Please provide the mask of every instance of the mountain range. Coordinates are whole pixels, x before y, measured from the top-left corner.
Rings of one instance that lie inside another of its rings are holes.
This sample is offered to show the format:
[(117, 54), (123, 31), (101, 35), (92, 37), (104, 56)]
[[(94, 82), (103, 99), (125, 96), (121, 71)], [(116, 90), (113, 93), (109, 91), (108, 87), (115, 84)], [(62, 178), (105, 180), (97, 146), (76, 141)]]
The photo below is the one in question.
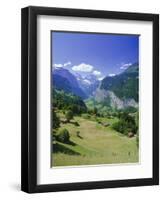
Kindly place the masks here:
[(130, 66), (123, 72), (119, 74), (112, 77), (108, 76), (106, 76), (103, 80), (99, 81), (95, 75), (91, 74), (89, 74), (84, 76), (79, 73), (71, 73), (68, 69), (62, 68), (57, 68), (53, 70), (52, 77), (53, 84), (54, 88), (58, 90), (62, 90), (67, 93), (71, 93), (82, 98), (83, 100), (92, 97), (99, 103), (102, 102), (106, 102), (110, 104), (110, 107), (114, 108), (121, 109), (128, 107), (138, 107), (138, 102), (139, 96), (138, 98), (139, 74), (139, 70), (138, 63), (135, 63)]

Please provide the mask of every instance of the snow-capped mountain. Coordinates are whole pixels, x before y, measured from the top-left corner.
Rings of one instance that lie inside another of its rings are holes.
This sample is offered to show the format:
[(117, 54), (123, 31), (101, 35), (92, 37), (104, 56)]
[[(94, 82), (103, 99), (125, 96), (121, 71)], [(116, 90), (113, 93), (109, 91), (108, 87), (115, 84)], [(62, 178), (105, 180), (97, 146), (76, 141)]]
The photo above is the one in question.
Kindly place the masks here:
[(95, 91), (98, 87), (100, 82), (95, 75), (91, 74), (82, 75), (78, 73), (73, 74), (75, 75), (79, 84), (82, 89), (87, 95), (88, 96), (92, 96)]

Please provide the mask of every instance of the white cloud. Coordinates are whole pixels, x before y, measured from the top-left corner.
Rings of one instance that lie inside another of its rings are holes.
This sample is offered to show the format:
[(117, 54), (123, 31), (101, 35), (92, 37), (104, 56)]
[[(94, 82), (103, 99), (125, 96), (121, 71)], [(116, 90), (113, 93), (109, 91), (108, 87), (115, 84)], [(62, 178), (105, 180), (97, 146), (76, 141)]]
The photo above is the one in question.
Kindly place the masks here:
[(65, 63), (64, 62), (64, 67), (69, 66), (67, 65), (71, 65), (71, 62), (69, 61)]
[(96, 70), (94, 70), (93, 73), (95, 76), (100, 76), (101, 74), (101, 72)]
[(71, 63), (70, 61), (67, 62), (63, 64), (59, 63), (58, 64), (56, 63), (53, 64), (53, 68), (56, 68), (65, 67), (72, 64)]
[(53, 64), (53, 68), (58, 68), (63, 67), (63, 64)]
[(132, 65), (132, 63), (124, 63), (126, 64), (123, 63), (120, 68), (121, 69), (123, 70), (128, 68), (128, 67)]
[(80, 64), (72, 67), (73, 72), (74, 71), (87, 72), (92, 72), (92, 71), (94, 67), (91, 65), (83, 63)]
[(117, 75), (115, 74), (109, 74), (109, 77), (113, 77)]

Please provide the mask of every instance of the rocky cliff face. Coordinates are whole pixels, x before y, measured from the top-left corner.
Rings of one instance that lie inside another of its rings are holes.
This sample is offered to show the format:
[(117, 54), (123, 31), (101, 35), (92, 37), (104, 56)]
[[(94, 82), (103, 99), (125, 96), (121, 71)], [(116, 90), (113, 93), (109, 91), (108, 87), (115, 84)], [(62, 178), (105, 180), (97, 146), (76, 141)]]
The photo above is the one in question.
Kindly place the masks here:
[(111, 107), (114, 108), (119, 109), (123, 109), (129, 107), (133, 107), (137, 108), (138, 106), (138, 104), (133, 98), (125, 99), (124, 100), (117, 97), (114, 93), (114, 92), (102, 89), (97, 89), (96, 92), (95, 96), (95, 100), (100, 103), (101, 102), (106, 102), (108, 101)]
[(109, 77), (109, 76), (106, 77), (102, 80), (99, 88), (107, 91), (111, 91), (120, 99), (134, 99), (137, 103), (139, 100), (139, 68), (138, 63), (136, 63), (132, 65), (123, 72), (113, 77)]
[(138, 107), (139, 95), (139, 78), (138, 80), (139, 74), (139, 67), (138, 63), (134, 63), (136, 64), (133, 64), (129, 67), (123, 72), (113, 77), (108, 77), (110, 76), (105, 77), (101, 82), (95, 94), (95, 100), (100, 103), (106, 104), (113, 108), (119, 109), (123, 109), (128, 107), (132, 107), (136, 108)]

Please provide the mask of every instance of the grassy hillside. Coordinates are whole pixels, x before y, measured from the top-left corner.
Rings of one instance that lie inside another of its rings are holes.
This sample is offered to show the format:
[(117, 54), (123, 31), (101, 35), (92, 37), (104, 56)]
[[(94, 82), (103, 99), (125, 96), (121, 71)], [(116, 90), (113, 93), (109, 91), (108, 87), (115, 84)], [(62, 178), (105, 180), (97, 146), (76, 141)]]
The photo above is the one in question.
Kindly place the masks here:
[[(70, 135), (70, 142), (66, 144), (67, 143), (62, 143), (57, 141), (53, 142), (52, 166), (61, 166), (84, 165), (105, 164), (122, 163), (133, 163), (138, 162), (138, 149), (136, 143), (136, 137), (129, 138), (113, 130), (111, 127), (112, 124), (118, 120), (116, 118), (110, 119), (99, 117), (101, 118), (92, 116), (88, 119), (83, 115), (77, 116), (72, 120), (68, 123), (61, 123), (59, 129), (65, 128), (69, 131)], [(65, 117), (63, 113), (59, 112), (60, 119), (64, 121)], [(77, 127), (75, 122), (78, 122), (79, 125)]]

